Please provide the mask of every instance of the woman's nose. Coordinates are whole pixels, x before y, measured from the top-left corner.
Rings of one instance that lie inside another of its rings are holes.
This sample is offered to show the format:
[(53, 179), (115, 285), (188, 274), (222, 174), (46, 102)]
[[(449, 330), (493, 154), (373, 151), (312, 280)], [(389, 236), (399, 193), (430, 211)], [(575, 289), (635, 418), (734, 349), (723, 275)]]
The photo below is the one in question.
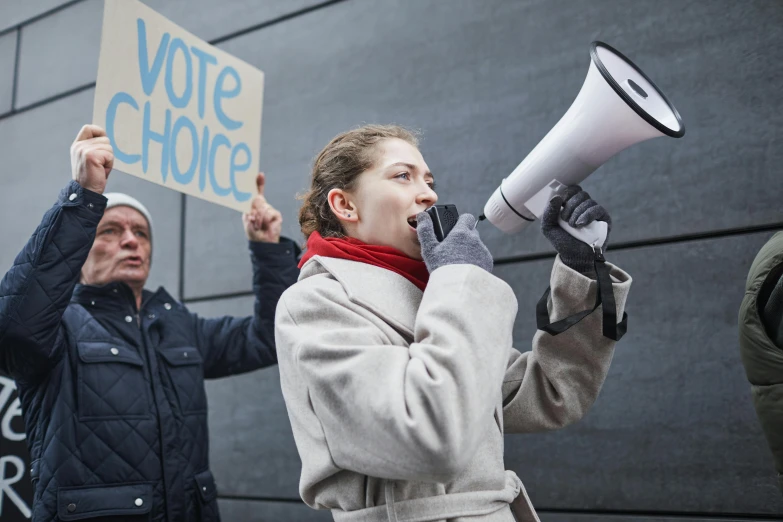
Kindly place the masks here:
[(430, 206), (434, 205), (438, 199), (437, 193), (431, 188), (427, 185), (424, 191), (419, 194), (417, 198), (418, 203), (426, 204)]

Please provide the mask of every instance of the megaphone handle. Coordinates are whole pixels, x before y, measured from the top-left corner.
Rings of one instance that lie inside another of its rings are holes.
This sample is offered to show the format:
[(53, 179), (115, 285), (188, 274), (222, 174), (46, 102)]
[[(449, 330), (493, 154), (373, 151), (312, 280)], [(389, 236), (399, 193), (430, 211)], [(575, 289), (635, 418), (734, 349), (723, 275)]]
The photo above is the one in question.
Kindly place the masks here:
[(594, 221), (582, 227), (577, 228), (570, 226), (567, 222), (560, 218), (558, 218), (559, 225), (573, 237), (593, 247), (597, 246), (602, 247), (606, 240), (608, 233), (608, 224), (603, 221)]

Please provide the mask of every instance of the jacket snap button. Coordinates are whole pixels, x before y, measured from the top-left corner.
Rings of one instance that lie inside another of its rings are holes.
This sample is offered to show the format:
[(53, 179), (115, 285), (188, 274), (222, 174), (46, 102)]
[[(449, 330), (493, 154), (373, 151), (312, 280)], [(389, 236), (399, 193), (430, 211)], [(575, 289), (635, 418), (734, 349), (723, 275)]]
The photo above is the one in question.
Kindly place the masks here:
[(72, 513), (73, 512), (76, 510), (76, 504), (72, 503), (67, 506), (67, 511)]
[(135, 504), (137, 507), (141, 507), (143, 504), (143, 500), (141, 498), (137, 498), (135, 501)]
[(94, 204), (92, 203), (88, 203), (88, 208), (92, 209), (94, 206)]
[(183, 357), (186, 358), (188, 357), (188, 352), (183, 352)]
[(77, 194), (76, 193), (72, 193), (69, 197), (68, 199), (71, 201), (73, 201), (77, 198)]
[(166, 303), (165, 302), (164, 307), (166, 310), (171, 310), (172, 307), (170, 303)]
[(91, 306), (95, 306), (95, 301), (93, 300), (91, 301), (90, 302)]
[(155, 317), (155, 315), (153, 314), (149, 314), (148, 317), (150, 319), (154, 319)]
[(205, 493), (207, 491), (207, 487), (202, 487), (202, 489)]
[(125, 321), (128, 323), (132, 322), (133, 318), (129, 315), (125, 317)]
[(112, 347), (110, 350), (111, 354), (116, 356), (117, 355), (119, 354), (119, 350), (115, 347)]

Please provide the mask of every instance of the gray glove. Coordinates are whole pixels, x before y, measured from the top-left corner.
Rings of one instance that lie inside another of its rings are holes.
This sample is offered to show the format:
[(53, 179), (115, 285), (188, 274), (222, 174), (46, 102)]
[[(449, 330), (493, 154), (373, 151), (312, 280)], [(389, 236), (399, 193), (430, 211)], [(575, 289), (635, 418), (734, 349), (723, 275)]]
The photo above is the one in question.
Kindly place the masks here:
[[(578, 185), (567, 188), (563, 194), (552, 198), (542, 218), (542, 231), (544, 235), (552, 244), (566, 265), (583, 274), (590, 275), (594, 272), (595, 252), (591, 246), (573, 237), (560, 227), (558, 223), (558, 215), (571, 226), (578, 228), (597, 220), (607, 222), (609, 233), (611, 229), (611, 219), (607, 211), (590, 198), (589, 194), (581, 189)], [(602, 246), (604, 249), (608, 241), (608, 232), (607, 239)]]
[(421, 247), (422, 257), (430, 274), (441, 266), (457, 264), (473, 264), (491, 273), (493, 268), (493, 260), (491, 254), (481, 240), (475, 227), (477, 218), (469, 214), (462, 214), (453, 228), (442, 242), (438, 242), (434, 230), (432, 220), (426, 212), (422, 212), (417, 215), (417, 233)]

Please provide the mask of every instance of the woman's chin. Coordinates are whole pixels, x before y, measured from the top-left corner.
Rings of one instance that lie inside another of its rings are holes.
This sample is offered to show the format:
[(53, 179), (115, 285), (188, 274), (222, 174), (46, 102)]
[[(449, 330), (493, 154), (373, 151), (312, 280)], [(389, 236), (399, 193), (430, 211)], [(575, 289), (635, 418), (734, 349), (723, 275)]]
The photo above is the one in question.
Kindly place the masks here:
[(422, 254), (421, 253), (421, 249), (420, 245), (417, 244), (414, 248), (411, 248), (409, 252), (405, 252), (409, 255), (408, 256), (414, 259), (419, 261), (423, 260)]

